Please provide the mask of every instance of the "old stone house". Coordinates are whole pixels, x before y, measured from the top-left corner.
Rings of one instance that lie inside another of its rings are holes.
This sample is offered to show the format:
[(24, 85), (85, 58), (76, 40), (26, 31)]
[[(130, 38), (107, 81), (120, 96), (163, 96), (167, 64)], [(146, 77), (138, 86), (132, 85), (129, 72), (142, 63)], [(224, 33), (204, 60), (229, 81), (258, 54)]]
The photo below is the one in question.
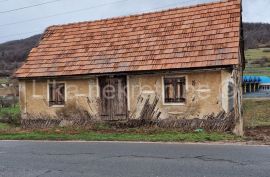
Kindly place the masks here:
[(179, 120), (206, 119), (208, 115), (215, 115), (222, 119), (221, 112), (234, 113), (234, 132), (242, 135), (241, 98), (241, 87), (242, 69), (244, 61), (242, 37), (241, 0), (225, 0), (223, 1), (181, 8), (177, 8), (161, 11), (94, 21), (84, 22), (53, 26), (47, 28), (38, 46), (32, 49), (25, 64), (15, 73), (20, 81), (20, 102), (24, 119), (29, 119), (29, 115), (46, 114), (57, 119), (56, 111), (74, 104), (79, 109), (84, 109), (97, 120), (112, 121), (139, 119), (144, 117), (161, 120), (172, 119)]

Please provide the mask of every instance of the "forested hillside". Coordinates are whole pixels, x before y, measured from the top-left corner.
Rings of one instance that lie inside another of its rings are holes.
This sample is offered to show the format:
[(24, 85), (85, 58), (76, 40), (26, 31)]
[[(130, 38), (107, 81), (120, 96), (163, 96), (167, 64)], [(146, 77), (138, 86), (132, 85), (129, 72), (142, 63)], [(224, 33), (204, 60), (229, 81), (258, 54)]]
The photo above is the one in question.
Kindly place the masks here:
[(0, 75), (12, 73), (15, 69), (21, 65), (21, 64), (26, 58), (31, 49), (37, 44), (41, 36), (42, 35), (36, 35), (25, 39), (12, 41), (1, 44), (0, 45)]
[(244, 29), (245, 48), (248, 49), (252, 49), (264, 47), (270, 47), (270, 24), (256, 23), (244, 23), (243, 27)]
[[(42, 35), (36, 35), (25, 39), (12, 41), (0, 44), (0, 74), (9, 74), (13, 72), (16, 68), (20, 66), (22, 62), (26, 59), (29, 52), (34, 46), (36, 46), (41, 36)], [(247, 50), (248, 49), (259, 49), (263, 51), (269, 55), (267, 48), (270, 48), (270, 24), (254, 23), (244, 23), (244, 29), (245, 49), (248, 51), (248, 59), (251, 58), (253, 59), (249, 66), (252, 66), (252, 62), (257, 63), (261, 66), (265, 66), (264, 63), (268, 64), (268, 57), (263, 57), (264, 55), (260, 58), (253, 58), (253, 56), (259, 56), (257, 50)], [(257, 52), (258, 55), (253, 55), (254, 52)], [(266, 63), (262, 61), (267, 60)], [(269, 67), (268, 65), (265, 67)]]

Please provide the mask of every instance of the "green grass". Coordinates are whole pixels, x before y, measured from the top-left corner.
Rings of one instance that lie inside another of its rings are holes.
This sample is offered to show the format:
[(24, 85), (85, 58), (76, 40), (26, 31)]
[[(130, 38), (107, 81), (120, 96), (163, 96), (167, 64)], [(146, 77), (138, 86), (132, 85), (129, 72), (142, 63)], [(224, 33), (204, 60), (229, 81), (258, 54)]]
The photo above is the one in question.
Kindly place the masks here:
[(5, 123), (0, 123), (0, 132), (2, 130), (6, 130), (10, 128), (10, 125)]
[(125, 133), (108, 133), (92, 131), (84, 131), (77, 134), (71, 134), (62, 132), (60, 133), (54, 132), (36, 131), (31, 132), (3, 133), (0, 134), (0, 140), (74, 140), (97, 141), (139, 141), (160, 142), (158, 141), (167, 142), (198, 142), (213, 141), (236, 140), (240, 140), (240, 138), (236, 136), (230, 134), (214, 133), (207, 133), (203, 132), (199, 133), (183, 133), (175, 131), (158, 132), (158, 133), (149, 134), (129, 132)]
[[(141, 128), (127, 129), (122, 130), (114, 129), (106, 125), (102, 124), (98, 124), (90, 130), (71, 129), (65, 128), (57, 128), (55, 129), (26, 131), (17, 129), (16, 130), (14, 126), (10, 126), (6, 124), (0, 124), (0, 140), (74, 140), (97, 141), (142, 141), (159, 142), (157, 141), (166, 142), (196, 142), (215, 141), (238, 140), (242, 139), (231, 134), (221, 133), (194, 132), (188, 133), (179, 132), (174, 130), (154, 129)], [(270, 125), (270, 101), (266, 100), (244, 100), (244, 111), (245, 127), (251, 127), (265, 125)], [(19, 114), (19, 107), (17, 106), (14, 108), (5, 108), (0, 110), (0, 115), (4, 113), (8, 113), (14, 115)]]
[(18, 104), (14, 107), (2, 108), (0, 108), (0, 117), (7, 115), (11, 115), (13, 117), (18, 116), (20, 113), (20, 108)]
[(245, 123), (245, 127), (267, 126), (270, 126), (270, 100), (249, 99), (248, 99), (245, 99), (243, 102), (244, 116)]
[(265, 76), (270, 76), (270, 67), (246, 67), (245, 71), (244, 72), (245, 75), (262, 76), (262, 75)]
[[(242, 140), (238, 137), (230, 134), (220, 133), (195, 132), (187, 133), (180, 132), (173, 130), (139, 128), (133, 129), (125, 129), (123, 130), (113, 129), (106, 125), (102, 124), (97, 124), (94, 128), (90, 130), (70, 129), (64, 128), (60, 128), (44, 130), (39, 130), (27, 131), (15, 129), (14, 126), (10, 126), (7, 124), (0, 124), (0, 140), (75, 140), (98, 141), (146, 141), (155, 142), (159, 141), (164, 142), (197, 142), (214, 141), (237, 140)], [(245, 99), (243, 103), (245, 127), (270, 126), (270, 100), (250, 99)], [(19, 114), (19, 107), (17, 106), (14, 108), (5, 108), (0, 110), (0, 114), (9, 113), (14, 115)]]
[(270, 52), (264, 52), (262, 51), (266, 48), (259, 48), (257, 49), (249, 49), (245, 51), (245, 56), (247, 60), (253, 60), (258, 59), (264, 57), (270, 58)]
[(253, 71), (246, 72), (243, 74), (250, 76), (269, 76), (270, 78), (270, 73), (268, 72), (264, 72), (257, 70)]
[(264, 63), (264, 67), (262, 67), (256, 64), (252, 64), (253, 61), (260, 59), (264, 57), (270, 59), (270, 52), (266, 52), (262, 51), (266, 48), (259, 48), (257, 49), (249, 49), (245, 51), (245, 56), (247, 64), (245, 69), (244, 74), (249, 75), (263, 75), (270, 76), (270, 62), (268, 62)]
[(258, 71), (265, 71), (270, 72), (270, 67), (253, 67), (251, 68), (250, 66), (248, 69), (247, 67), (245, 71), (255, 71), (253, 70)]
[[(59, 128), (43, 130), (36, 130), (26, 131), (14, 126), (10, 126), (6, 124), (0, 124), (0, 140), (74, 140), (97, 141), (142, 141), (159, 142), (157, 141), (166, 142), (195, 142), (216, 141), (235, 140), (239, 140), (240, 138), (231, 134), (221, 133), (194, 132), (189, 133), (185, 132), (181, 132), (174, 130), (167, 130), (156, 128), (144, 128), (122, 129), (114, 129), (107, 125), (101, 124), (97, 124), (89, 130), (81, 129), (63, 128)], [(16, 115), (20, 113), (18, 105), (14, 108), (5, 108), (0, 110), (0, 117), (5, 114)]]
[(0, 84), (8, 83), (6, 82), (9, 81), (5, 78), (1, 78), (0, 76)]

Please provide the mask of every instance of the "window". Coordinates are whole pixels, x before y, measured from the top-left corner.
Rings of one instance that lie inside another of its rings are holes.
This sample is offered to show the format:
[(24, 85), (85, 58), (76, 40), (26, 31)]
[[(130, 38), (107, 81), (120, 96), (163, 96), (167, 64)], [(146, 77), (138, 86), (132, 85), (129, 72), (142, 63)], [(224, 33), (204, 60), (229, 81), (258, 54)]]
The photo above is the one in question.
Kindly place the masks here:
[(60, 105), (64, 105), (65, 103), (65, 84), (63, 83), (50, 83), (49, 86), (49, 106)]
[(186, 81), (185, 77), (179, 77), (175, 78), (164, 78), (164, 89), (165, 103), (184, 103), (186, 100)]

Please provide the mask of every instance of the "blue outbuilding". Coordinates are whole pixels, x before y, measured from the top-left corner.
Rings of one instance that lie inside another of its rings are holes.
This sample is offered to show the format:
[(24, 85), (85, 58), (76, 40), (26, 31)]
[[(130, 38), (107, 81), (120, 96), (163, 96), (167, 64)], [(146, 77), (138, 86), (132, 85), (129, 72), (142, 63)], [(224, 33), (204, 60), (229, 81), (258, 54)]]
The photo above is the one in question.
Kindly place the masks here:
[(247, 75), (243, 76), (243, 93), (247, 93), (262, 92), (269, 92), (270, 90), (270, 77), (266, 76), (250, 76)]

